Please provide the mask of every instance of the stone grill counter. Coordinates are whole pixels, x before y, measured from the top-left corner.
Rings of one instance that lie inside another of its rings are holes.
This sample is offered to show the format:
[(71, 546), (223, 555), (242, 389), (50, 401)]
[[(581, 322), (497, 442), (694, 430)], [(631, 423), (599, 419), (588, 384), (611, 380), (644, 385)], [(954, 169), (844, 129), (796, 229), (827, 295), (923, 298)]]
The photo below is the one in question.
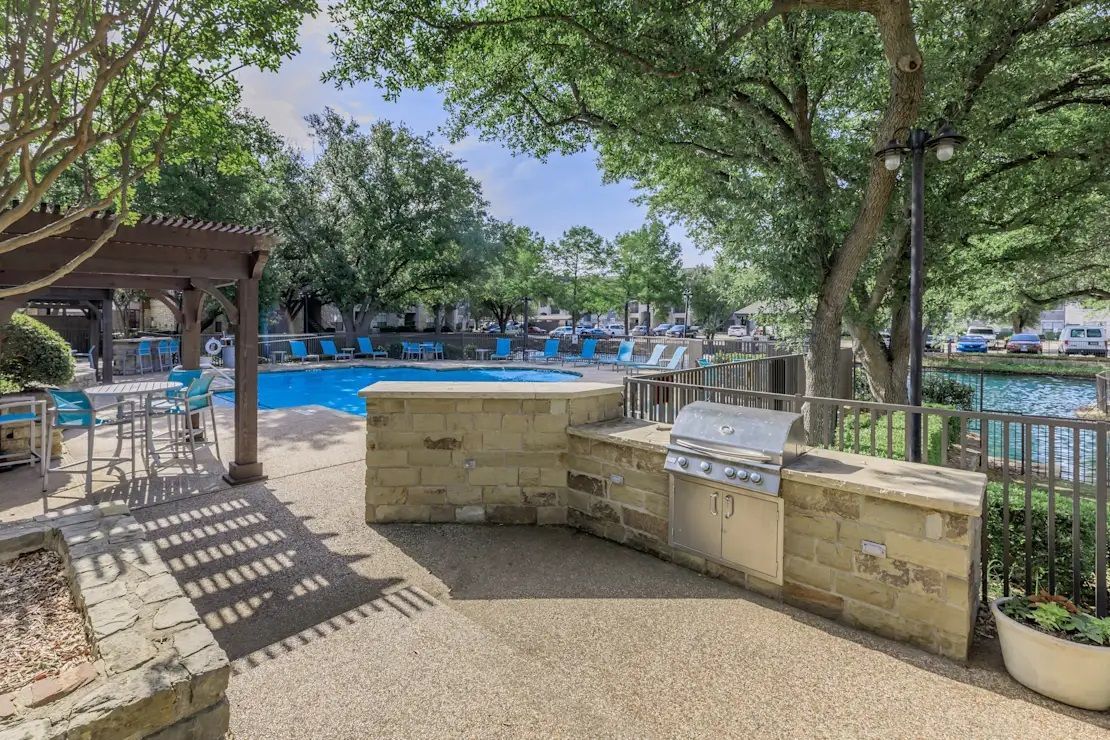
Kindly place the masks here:
[(953, 658), (966, 659), (978, 606), (981, 518), (986, 479), (982, 474), (814, 449), (783, 469), (781, 495), (784, 504), (783, 585), (779, 585), (669, 546), (670, 479), (663, 469), (670, 428), (622, 417), (621, 387), (597, 383), (382, 383), (360, 391), (367, 403), (366, 521), (371, 522), (481, 522), (515, 524), (563, 524), (629, 546), (835, 620)]

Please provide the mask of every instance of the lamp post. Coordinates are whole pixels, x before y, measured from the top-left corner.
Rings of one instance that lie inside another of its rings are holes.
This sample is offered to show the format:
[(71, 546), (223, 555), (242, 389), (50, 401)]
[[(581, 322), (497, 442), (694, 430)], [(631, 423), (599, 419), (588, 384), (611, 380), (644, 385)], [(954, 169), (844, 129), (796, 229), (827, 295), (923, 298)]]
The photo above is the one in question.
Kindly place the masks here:
[[(887, 145), (875, 152), (874, 156), (882, 160), (887, 170), (894, 171), (900, 167), (904, 154), (910, 154), (912, 159), (911, 178), (910, 316), (909, 321), (910, 345), (909, 374), (909, 404), (921, 407), (922, 367), (924, 347), (923, 307), (924, 251), (924, 157), (926, 150), (934, 151), (939, 161), (944, 162), (952, 159), (956, 147), (966, 141), (949, 124), (939, 121), (935, 136), (928, 129), (914, 128), (907, 131), (905, 142), (898, 141), (898, 131)], [(913, 412), (908, 420), (910, 460), (920, 462), (922, 458), (921, 415)]]
[(523, 343), (522, 360), (527, 361), (527, 348), (529, 337), (528, 317), (529, 311), (529, 295), (523, 295)]
[(692, 294), (691, 288), (687, 287), (684, 291), (683, 295), (685, 300), (684, 317), (683, 321), (685, 327), (684, 336), (688, 334), (690, 325), (689, 311)]

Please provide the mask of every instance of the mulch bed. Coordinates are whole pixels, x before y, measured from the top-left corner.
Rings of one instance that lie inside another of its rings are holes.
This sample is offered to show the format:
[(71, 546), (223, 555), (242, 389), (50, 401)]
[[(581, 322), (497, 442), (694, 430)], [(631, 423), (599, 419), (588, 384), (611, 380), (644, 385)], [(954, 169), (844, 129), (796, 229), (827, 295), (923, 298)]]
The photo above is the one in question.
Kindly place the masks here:
[(56, 675), (68, 666), (88, 660), (92, 652), (84, 629), (83, 618), (75, 605), (61, 558), (53, 552), (40, 550), (0, 565), (0, 695), (17, 689), (39, 678)]

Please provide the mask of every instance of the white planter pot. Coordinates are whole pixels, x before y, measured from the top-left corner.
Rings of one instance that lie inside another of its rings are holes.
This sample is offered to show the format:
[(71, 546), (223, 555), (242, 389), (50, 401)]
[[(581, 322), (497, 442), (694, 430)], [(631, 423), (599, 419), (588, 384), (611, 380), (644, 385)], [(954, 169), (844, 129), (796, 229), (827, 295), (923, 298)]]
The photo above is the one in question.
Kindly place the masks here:
[(996, 599), (991, 604), (1006, 669), (1015, 680), (1038, 693), (1076, 707), (1101, 711), (1110, 709), (1110, 647), (1081, 644), (1059, 638), (1025, 625), (1005, 615), (998, 607), (1009, 598)]

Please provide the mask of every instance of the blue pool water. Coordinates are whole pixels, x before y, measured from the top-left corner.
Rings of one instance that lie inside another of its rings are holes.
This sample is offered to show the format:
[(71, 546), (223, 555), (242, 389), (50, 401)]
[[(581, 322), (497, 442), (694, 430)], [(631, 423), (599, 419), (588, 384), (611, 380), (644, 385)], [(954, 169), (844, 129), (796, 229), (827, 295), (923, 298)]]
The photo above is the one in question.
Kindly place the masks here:
[[(492, 382), (549, 382), (578, 380), (580, 374), (566, 371), (499, 367), (439, 369), (417, 367), (344, 367), (336, 368), (259, 373), (259, 407), (272, 409), (308, 405), (318, 405), (354, 414), (365, 414), (365, 403), (357, 395), (358, 391), (367, 386), (380, 381)], [(227, 391), (218, 394), (229, 400), (233, 398), (233, 392)]]
[(1093, 379), (1009, 374), (983, 373), (980, 387), (980, 374), (945, 371), (946, 375), (973, 388), (975, 395), (972, 408), (999, 412), (1041, 416), (1053, 416), (1075, 418), (1078, 408), (1094, 404), (1096, 396), (1095, 385)]

